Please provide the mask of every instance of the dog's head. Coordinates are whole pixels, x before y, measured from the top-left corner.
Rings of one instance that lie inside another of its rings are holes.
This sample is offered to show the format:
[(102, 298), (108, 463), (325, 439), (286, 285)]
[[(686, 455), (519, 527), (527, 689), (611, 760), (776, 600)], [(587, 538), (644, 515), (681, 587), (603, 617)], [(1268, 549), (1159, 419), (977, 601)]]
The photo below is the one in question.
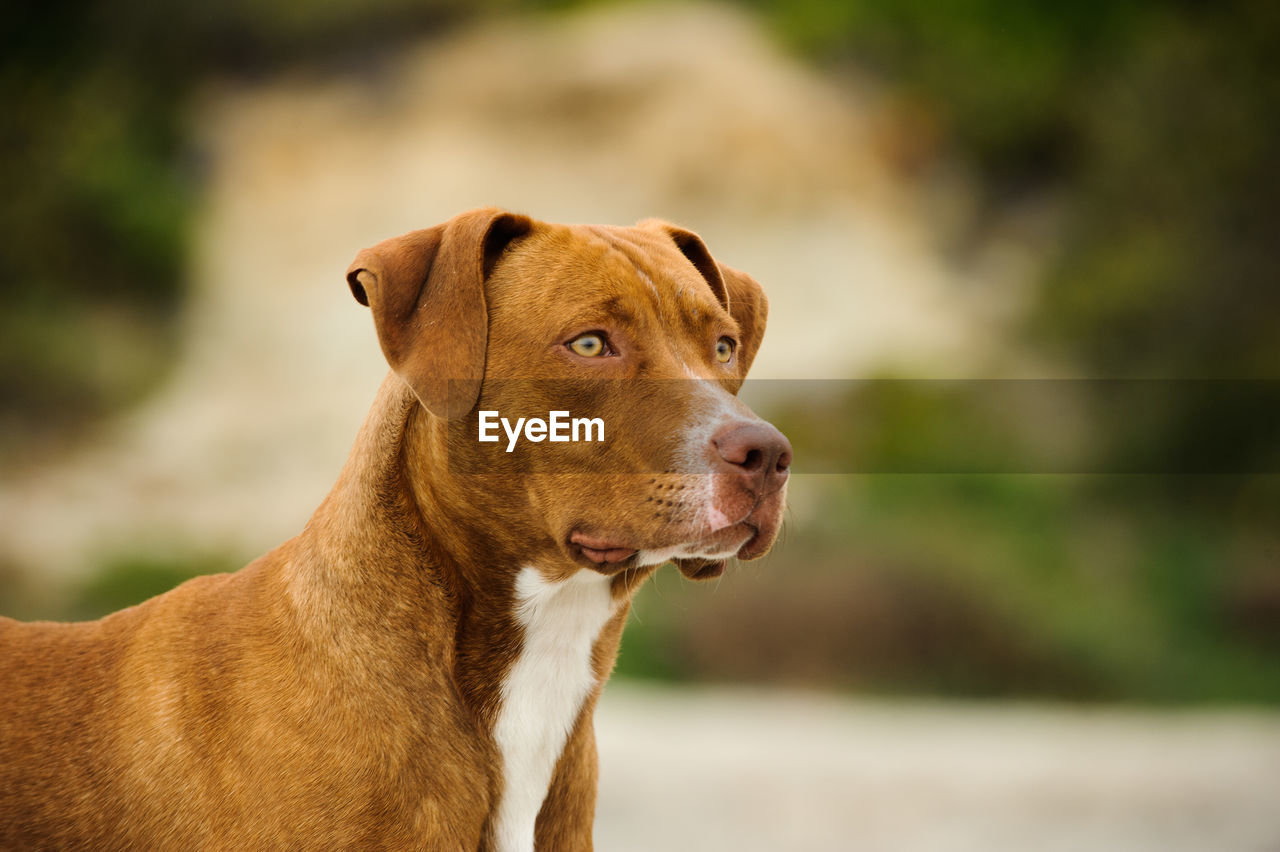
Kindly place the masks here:
[[(761, 287), (748, 276), (716, 261), (696, 233), (653, 219), (631, 228), (551, 225), (490, 208), (459, 215), (445, 224), (385, 241), (360, 253), (347, 273), (352, 293), (373, 311), (380, 342), (391, 367), (410, 387), (445, 436), (452, 472), (519, 480), (519, 486), (503, 488), (503, 497), (530, 509), (545, 531), (544, 546), (576, 565), (607, 574), (673, 560), (687, 576), (704, 579), (722, 573), (726, 557), (754, 558), (769, 550), (780, 526), (792, 449), (784, 436), (735, 397), (763, 338), (768, 306)], [(521, 418), (546, 420), (563, 411), (558, 429), (512, 429)]]

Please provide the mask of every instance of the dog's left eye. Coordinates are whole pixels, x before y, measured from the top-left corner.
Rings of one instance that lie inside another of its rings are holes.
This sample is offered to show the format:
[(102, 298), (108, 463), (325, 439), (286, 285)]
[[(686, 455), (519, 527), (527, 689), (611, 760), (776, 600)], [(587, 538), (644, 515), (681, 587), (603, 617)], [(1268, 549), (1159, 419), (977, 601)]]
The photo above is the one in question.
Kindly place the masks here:
[(604, 335), (597, 333), (588, 333), (579, 336), (566, 344), (571, 351), (583, 357), (591, 358), (613, 354)]
[(730, 337), (720, 337), (716, 344), (715, 351), (716, 359), (723, 364), (729, 362), (733, 355), (736, 344)]

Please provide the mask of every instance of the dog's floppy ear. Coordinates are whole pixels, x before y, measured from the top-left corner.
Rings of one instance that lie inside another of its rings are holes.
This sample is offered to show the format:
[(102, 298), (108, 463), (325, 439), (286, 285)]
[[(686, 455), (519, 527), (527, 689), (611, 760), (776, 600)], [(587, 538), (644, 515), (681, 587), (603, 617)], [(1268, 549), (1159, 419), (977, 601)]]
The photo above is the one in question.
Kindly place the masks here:
[(444, 224), (389, 239), (358, 253), (345, 276), (356, 300), (372, 309), (379, 342), (388, 362), (430, 412), (446, 419), (462, 418), (476, 405), (484, 372), (488, 327), (484, 282), (504, 249), (514, 239), (532, 230), (532, 220), (489, 207), (458, 215)]
[(667, 233), (681, 252), (707, 281), (714, 293), (738, 324), (742, 335), (737, 356), (744, 376), (750, 367), (762, 340), (767, 320), (768, 304), (761, 286), (750, 276), (715, 260), (697, 233), (660, 220), (652, 219), (641, 222), (638, 226)]

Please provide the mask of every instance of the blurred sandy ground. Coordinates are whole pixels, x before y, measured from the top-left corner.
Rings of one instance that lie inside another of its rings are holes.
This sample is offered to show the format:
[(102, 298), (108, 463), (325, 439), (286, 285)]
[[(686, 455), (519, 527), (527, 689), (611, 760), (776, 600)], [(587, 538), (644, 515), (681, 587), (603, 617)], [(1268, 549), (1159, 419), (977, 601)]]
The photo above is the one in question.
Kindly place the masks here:
[(1280, 717), (1229, 711), (1157, 713), (1010, 704), (894, 703), (848, 700), (822, 695), (741, 689), (663, 688), (614, 682), (603, 696), (596, 727), (602, 769), (595, 842), (603, 852), (644, 852), (648, 850), (733, 850), (737, 852), (991, 852), (995, 850), (1133, 852), (1267, 852), (1280, 847)]

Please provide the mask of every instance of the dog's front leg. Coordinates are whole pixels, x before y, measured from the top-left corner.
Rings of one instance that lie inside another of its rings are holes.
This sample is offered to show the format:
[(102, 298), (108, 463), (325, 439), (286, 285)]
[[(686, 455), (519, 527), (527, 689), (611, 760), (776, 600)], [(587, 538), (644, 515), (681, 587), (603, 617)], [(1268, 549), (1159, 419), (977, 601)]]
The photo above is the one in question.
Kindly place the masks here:
[(535, 849), (540, 850), (563, 850), (570, 852), (592, 851), (592, 838), (597, 782), (597, 754), (593, 723), (593, 707), (589, 706), (583, 712), (570, 736), (556, 768), (548, 793), (537, 819)]

